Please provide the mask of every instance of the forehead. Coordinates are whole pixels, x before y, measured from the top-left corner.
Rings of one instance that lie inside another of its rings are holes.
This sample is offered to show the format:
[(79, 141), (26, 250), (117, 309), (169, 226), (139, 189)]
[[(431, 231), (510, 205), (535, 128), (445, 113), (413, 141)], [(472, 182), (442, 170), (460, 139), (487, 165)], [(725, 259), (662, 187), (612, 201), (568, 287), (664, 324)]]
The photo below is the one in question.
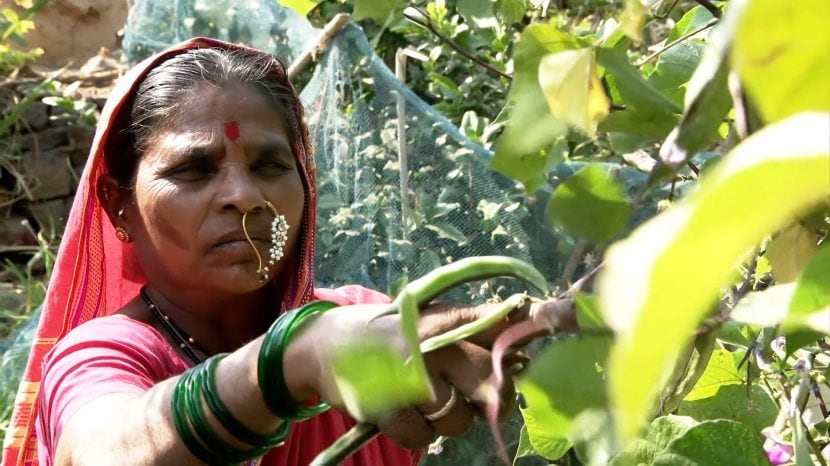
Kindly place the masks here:
[(243, 138), (274, 136), (290, 140), (291, 132), (285, 115), (286, 111), (282, 105), (268, 98), (253, 84), (227, 83), (220, 86), (205, 84), (195, 87), (184, 96), (182, 104), (178, 106), (178, 110), (167, 122), (162, 132), (173, 133), (180, 135), (191, 133), (204, 137), (217, 132), (224, 133), (229, 122), (240, 129)]

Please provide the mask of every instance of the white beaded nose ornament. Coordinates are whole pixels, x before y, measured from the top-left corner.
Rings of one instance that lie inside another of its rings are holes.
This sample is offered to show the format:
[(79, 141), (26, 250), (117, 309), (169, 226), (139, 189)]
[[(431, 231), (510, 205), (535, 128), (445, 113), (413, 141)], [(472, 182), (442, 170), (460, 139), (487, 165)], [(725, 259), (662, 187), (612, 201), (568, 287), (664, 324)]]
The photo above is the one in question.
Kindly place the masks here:
[(287, 232), (290, 227), (287, 223), (284, 216), (278, 212), (274, 205), (269, 201), (265, 201), (265, 205), (272, 211), (274, 218), (271, 224), (271, 246), (269, 250), (269, 259), (266, 264), (263, 264), (263, 260), (259, 252), (248, 234), (246, 224), (246, 220), (248, 213), (243, 214), (242, 222), (243, 230), (247, 240), (256, 254), (259, 264), (257, 272), (260, 283), (266, 283), (269, 277), (270, 270), (284, 255), (284, 250), (287, 239)]

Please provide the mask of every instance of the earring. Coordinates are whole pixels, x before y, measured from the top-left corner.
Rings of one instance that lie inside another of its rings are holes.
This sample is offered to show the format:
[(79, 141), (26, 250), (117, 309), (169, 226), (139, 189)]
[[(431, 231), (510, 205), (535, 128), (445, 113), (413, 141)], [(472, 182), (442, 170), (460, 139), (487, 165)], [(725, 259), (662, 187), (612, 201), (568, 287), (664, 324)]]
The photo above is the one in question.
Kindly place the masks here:
[(130, 235), (126, 229), (120, 226), (115, 228), (115, 232), (117, 239), (122, 242), (127, 243), (131, 242), (131, 239)]
[(269, 201), (265, 201), (265, 205), (270, 209), (274, 216), (274, 218), (271, 223), (271, 246), (269, 250), (269, 259), (266, 265), (263, 265), (263, 260), (250, 237), (247, 231), (246, 221), (248, 213), (243, 214), (242, 223), (244, 235), (255, 253), (259, 263), (257, 272), (260, 283), (266, 283), (269, 277), (270, 270), (284, 255), (284, 249), (287, 239), (287, 232), (290, 227), (286, 221), (284, 215), (280, 214), (274, 205)]

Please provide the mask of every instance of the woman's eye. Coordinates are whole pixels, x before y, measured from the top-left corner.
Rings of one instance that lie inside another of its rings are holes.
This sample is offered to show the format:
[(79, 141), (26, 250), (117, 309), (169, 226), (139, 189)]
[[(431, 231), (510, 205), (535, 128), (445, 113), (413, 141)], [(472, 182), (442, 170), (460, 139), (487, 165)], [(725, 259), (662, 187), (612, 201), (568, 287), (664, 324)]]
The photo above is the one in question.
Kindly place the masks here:
[(184, 181), (197, 181), (206, 178), (215, 172), (214, 168), (210, 163), (204, 162), (189, 162), (174, 168), (170, 171), (169, 176), (176, 179)]
[(252, 170), (258, 173), (261, 173), (265, 175), (274, 175), (281, 174), (294, 169), (293, 165), (291, 165), (283, 161), (276, 158), (268, 158), (264, 159), (261, 159), (252, 165)]

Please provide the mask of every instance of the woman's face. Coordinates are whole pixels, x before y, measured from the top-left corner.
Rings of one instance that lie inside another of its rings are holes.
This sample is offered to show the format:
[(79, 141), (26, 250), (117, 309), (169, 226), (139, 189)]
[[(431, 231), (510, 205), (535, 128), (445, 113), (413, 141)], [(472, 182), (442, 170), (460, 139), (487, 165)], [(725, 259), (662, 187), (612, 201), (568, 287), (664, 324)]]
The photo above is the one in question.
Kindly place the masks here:
[(291, 149), (292, 136), (285, 117), (251, 85), (231, 84), (220, 87), (203, 85), (190, 92), (179, 114), (166, 124), (145, 152), (137, 167), (133, 205), (126, 211), (140, 261), (149, 281), (166, 288), (184, 291), (214, 290), (235, 293), (252, 291), (260, 287), (257, 274), (258, 259), (243, 234), (242, 217), (248, 211), (246, 223), (248, 231), (264, 261), (268, 260), (272, 212), (264, 204), (268, 199), (284, 217), (289, 227), (284, 258), (272, 268), (271, 277), (289, 271), (285, 265), (295, 260), (304, 208), (304, 190), (297, 163)]

